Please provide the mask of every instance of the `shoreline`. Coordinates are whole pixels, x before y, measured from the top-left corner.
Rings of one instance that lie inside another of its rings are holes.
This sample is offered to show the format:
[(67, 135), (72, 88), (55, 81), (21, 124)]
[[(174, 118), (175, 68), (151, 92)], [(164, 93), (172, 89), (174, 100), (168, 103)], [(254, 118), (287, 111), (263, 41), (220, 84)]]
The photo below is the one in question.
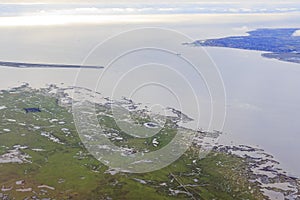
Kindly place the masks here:
[(102, 69), (105, 67), (101, 66), (96, 66), (80, 65), (62, 64), (55, 64), (49, 63), (51, 64), (38, 63), (34, 63), (18, 62), (14, 62), (0, 61), (0, 66), (6, 67), (23, 68), (85, 68), (98, 69)]
[[(248, 181), (252, 182), (258, 185), (263, 193), (271, 198), (285, 197), (294, 199), (299, 197), (299, 184), (300, 182), (299, 177), (297, 178), (287, 175), (289, 174), (279, 167), (279, 162), (275, 160), (273, 156), (267, 153), (262, 149), (257, 148), (246, 145), (233, 145), (235, 146), (222, 145), (217, 143), (212, 146), (212, 153), (215, 152), (224, 153), (230, 156), (235, 156), (243, 160), (246, 164), (248, 168), (247, 168), (246, 172), (250, 178)], [(26, 91), (37, 91), (46, 96), (55, 97), (60, 105), (67, 108), (67, 109), (71, 109), (72, 99), (66, 91), (69, 90), (73, 90), (75, 89), (70, 87), (66, 88), (61, 88), (54, 85), (51, 85), (46, 88), (40, 89), (34, 89), (30, 88), (28, 84), (26, 84), (19, 87), (17, 87), (7, 90), (1, 90), (1, 92), (10, 91), (14, 93), (24, 89)], [(201, 150), (203, 143), (202, 143), (204, 135), (214, 134), (204, 131), (199, 131), (193, 130), (196, 131), (196, 136), (193, 141), (193, 148), (198, 149), (195, 151)], [(130, 100), (126, 99), (125, 98), (127, 107), (132, 107), (129, 105), (139, 105)], [(107, 101), (100, 104), (105, 105), (107, 103), (113, 103), (108, 99), (105, 100)], [(178, 114), (175, 110), (174, 114)], [(86, 89), (86, 92), (91, 90)], [(218, 137), (217, 135), (212, 137)], [(177, 119), (179, 116), (177, 115)], [(175, 121), (176, 124), (176, 118)]]

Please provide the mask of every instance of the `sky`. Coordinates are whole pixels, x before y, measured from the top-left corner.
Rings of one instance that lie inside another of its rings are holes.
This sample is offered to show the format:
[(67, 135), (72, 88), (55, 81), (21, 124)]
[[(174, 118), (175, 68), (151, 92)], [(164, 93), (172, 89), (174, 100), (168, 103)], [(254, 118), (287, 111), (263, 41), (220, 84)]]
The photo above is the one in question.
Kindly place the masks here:
[(105, 3), (103, 0), (99, 1), (92, 0), (82, 1), (72, 1), (72, 3), (68, 3), (68, 1), (54, 1), (56, 0), (48, 1), (37, 1), (40, 3), (34, 3), (34, 1), (21, 1), (13, 0), (7, 1), (0, 1), (0, 16), (27, 15), (45, 14), (54, 15), (62, 14), (66, 15), (79, 14), (89, 15), (100, 14), (104, 15), (111, 14), (190, 14), (213, 13), (275, 13), (296, 12), (300, 12), (300, 3), (292, 0), (287, 2), (273, 0), (271, 3), (269, 0), (260, 1), (242, 2), (232, 0), (231, 2), (226, 1), (226, 3), (221, 1), (217, 2), (201, 1), (188, 1), (176, 0), (175, 3), (170, 3), (166, 0), (155, 0), (150, 3), (146, 1), (138, 1), (134, 0), (128, 1), (122, 0), (114, 1), (110, 1), (110, 3)]
[[(28, 0), (2, 0), (0, 3), (0, 26), (33, 25), (44, 25), (61, 24), (77, 22), (91, 22), (134, 21), (144, 21), (150, 19), (144, 16), (155, 16), (161, 15), (165, 16), (176, 15), (213, 14), (271, 14), (294, 13), (300, 13), (300, 4), (298, 0), (291, 0), (284, 2), (279, 0), (243, 1), (231, 0), (230, 2), (221, 0), (212, 2), (207, 0), (198, 1), (192, 0), (187, 1), (181, 0), (170, 1), (166, 0), (154, 0), (148, 3), (150, 1), (124, 0), (115, 0), (108, 3), (103, 0), (84, 0), (86, 1), (74, 0), (70, 1), (66, 0), (44, 0), (40, 1)], [(121, 18), (117, 16), (124, 16)]]
[[(108, 1), (106, 0), (57, 0), (2, 0), (1, 3), (108, 3)], [(214, 1), (208, 0), (162, 0), (153, 0), (150, 2), (157, 3), (165, 2), (170, 3), (179, 2), (183, 3), (190, 2), (203, 2), (207, 3), (212, 2), (220, 2), (218, 3), (233, 2), (244, 3), (247, 1), (243, 0), (244, 1), (238, 0), (229, 0), (231, 1), (223, 0), (218, 0)], [(290, 0), (286, 1), (278, 0), (254, 0), (250, 2), (253, 3), (280, 3), (280, 2), (284, 3), (293, 2), (297, 4), (298, 0)], [(141, 3), (145, 3), (150, 1), (144, 0), (110, 0), (109, 3), (126, 3), (130, 2)], [(250, 1), (246, 2), (249, 3), (249, 2)]]

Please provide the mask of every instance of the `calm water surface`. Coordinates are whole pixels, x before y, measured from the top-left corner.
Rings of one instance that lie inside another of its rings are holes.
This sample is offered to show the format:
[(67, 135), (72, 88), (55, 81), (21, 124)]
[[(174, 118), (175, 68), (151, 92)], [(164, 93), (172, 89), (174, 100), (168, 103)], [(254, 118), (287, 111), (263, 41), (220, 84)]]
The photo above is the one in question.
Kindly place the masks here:
[[(219, 142), (230, 144), (245, 144), (258, 146), (275, 156), (289, 173), (300, 177), (300, 162), (297, 158), (300, 151), (300, 127), (299, 123), (300, 115), (300, 65), (267, 59), (260, 56), (260, 52), (219, 48), (205, 48), (219, 69), (223, 79), (227, 97), (227, 114), (224, 129), (224, 133), (221, 137)], [(68, 25), (70, 26), (46, 27), (36, 27), (0, 28), (0, 40), (2, 48), (0, 48), (0, 60), (10, 61), (80, 64), (88, 53), (94, 46), (108, 37), (121, 31), (143, 26), (141, 25), (99, 25), (90, 26)], [(74, 85), (79, 69), (24, 69), (0, 67), (0, 88), (5, 89), (19, 85), (23, 82), (28, 82), (33, 87), (43, 87), (47, 84), (54, 83), (60, 86), (69, 86)], [(195, 19), (194, 23), (180, 24), (152, 24), (156, 26), (172, 28), (187, 34), (196, 39), (212, 38), (221, 36), (245, 34), (246, 29), (244, 25), (248, 21), (244, 19), (240, 21), (224, 24), (220, 23), (212, 24), (202, 24)], [(131, 97), (136, 101), (146, 103), (156, 103), (178, 107), (178, 103), (172, 94), (154, 87), (149, 87), (145, 90), (141, 90)], [(201, 121), (200, 125), (207, 126), (211, 112), (209, 105), (209, 95), (201, 79), (198, 86), (195, 80), (193, 88), (201, 92), (196, 93), (201, 101)], [(276, 19), (265, 22), (252, 20), (250, 28), (263, 27), (268, 23), (268, 27), (297, 26), (296, 22), (291, 19), (288, 25), (285, 20)], [(181, 97), (183, 104), (189, 105), (189, 97), (184, 89), (184, 84), (177, 84), (178, 76), (169, 74), (168, 84), (178, 86), (177, 94)], [(144, 80), (156, 74), (166, 75), (165, 68), (160, 70), (156, 64), (140, 72), (137, 80)], [(86, 86), (95, 89), (95, 84), (88, 81), (98, 79), (99, 71), (91, 69), (86, 76)], [(103, 58), (111, 53), (114, 48), (118, 48), (118, 44), (97, 57), (90, 59), (87, 64), (102, 64)], [(195, 115), (193, 107), (186, 106), (185, 112), (191, 116)], [(111, 92), (111, 87), (99, 87), (104, 94)], [(135, 83), (125, 79), (126, 85), (118, 91), (127, 91), (123, 88)], [(187, 75), (193, 84), (193, 75), (191, 70)], [(174, 61), (174, 66), (180, 70), (178, 63)], [(114, 74), (110, 73), (107, 78), (114, 78)], [(130, 63), (126, 63), (129, 68)], [(199, 51), (194, 50), (195, 54)], [(121, 72), (117, 70), (116, 74)]]

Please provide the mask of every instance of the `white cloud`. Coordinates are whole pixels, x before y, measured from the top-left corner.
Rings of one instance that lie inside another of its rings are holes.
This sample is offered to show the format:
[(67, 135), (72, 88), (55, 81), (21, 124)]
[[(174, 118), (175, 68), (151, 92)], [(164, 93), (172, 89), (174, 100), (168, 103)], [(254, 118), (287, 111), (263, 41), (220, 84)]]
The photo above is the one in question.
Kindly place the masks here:
[(298, 30), (294, 32), (292, 36), (300, 36), (300, 30)]
[(85, 7), (81, 8), (67, 9), (47, 10), (48, 11), (43, 10), (43, 14), (50, 15), (88, 15), (107, 14), (137, 14), (142, 13), (142, 12), (147, 10), (147, 8), (138, 8), (124, 7), (126, 8), (118, 7), (104, 8), (88, 7)]
[[(114, 15), (119, 14), (119, 15), (134, 14), (218, 14), (231, 14), (242, 13), (246, 14), (251, 13), (251, 14), (266, 13), (287, 13), (300, 11), (299, 3), (295, 4), (279, 5), (279, 3), (266, 4), (262, 3), (247, 3), (227, 2), (227, 3), (202, 1), (195, 2), (191, 1), (187, 2), (181, 2), (182, 0), (174, 4), (166, 3), (165, 0), (156, 0), (156, 3), (148, 3), (144, 1), (132, 3), (132, 0), (119, 0), (119, 3), (103, 4), (100, 0), (98, 3), (88, 4), (83, 1), (79, 1), (82, 3), (62, 4), (53, 4), (56, 1), (52, 0), (52, 4), (44, 4), (34, 3), (35, 4), (25, 3), (16, 3), (17, 1), (13, 1), (14, 3), (10, 3), (4, 6), (3, 6), (3, 0), (0, 4), (0, 16), (9, 16), (32, 15), (40, 14), (51, 15), (105, 15), (110, 14)], [(128, 3), (120, 3), (124, 1)]]

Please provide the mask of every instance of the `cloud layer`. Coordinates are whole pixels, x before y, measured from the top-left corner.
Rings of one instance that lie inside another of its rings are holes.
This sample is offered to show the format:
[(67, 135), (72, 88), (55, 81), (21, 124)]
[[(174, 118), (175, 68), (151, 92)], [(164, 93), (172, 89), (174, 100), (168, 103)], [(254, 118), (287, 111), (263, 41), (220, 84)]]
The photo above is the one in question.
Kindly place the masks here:
[[(158, 3), (112, 3), (108, 4), (100, 3), (70, 3), (66, 4), (64, 0), (59, 3), (30, 3), (23, 1), (20, 3), (0, 3), (0, 26), (21, 26), (66, 24), (79, 23), (118, 23), (122, 22), (139, 23), (163, 21), (166, 22), (176, 22), (190, 19), (191, 16), (197, 17), (197, 21), (206, 20), (202, 23), (211, 23), (211, 20), (217, 20), (213, 23), (221, 23), (228, 19), (231, 23), (237, 18), (231, 19), (231, 15), (245, 16), (250, 15), (252, 20), (258, 16), (267, 15), (266, 19), (271, 20), (276, 16), (283, 13), (300, 14), (300, 3), (281, 3), (275, 2), (271, 4), (262, 3), (263, 1), (259, 3), (243, 3), (231, 2), (227, 3), (205, 2), (191, 2), (187, 3), (183, 2), (171, 3), (161, 3), (165, 1)], [(203, 16), (210, 16), (209, 20)], [(248, 16), (247, 21), (251, 20)]]
[(300, 12), (300, 3), (288, 3), (284, 4), (278, 3), (269, 4), (259, 3), (254, 4), (252, 3), (233, 3), (235, 2), (227, 3), (193, 3), (175, 3), (171, 4), (165, 3), (157, 3), (153, 4), (145, 3), (133, 3), (95, 4), (62, 4), (64, 3), (56, 4), (28, 4), (4, 3), (0, 4), (0, 16), (36, 15), (38, 14), (43, 15), (94, 15), (111, 15), (154, 14), (208, 14), (245, 13), (247, 14), (252, 13), (279, 13)]
[(294, 36), (300, 36), (300, 30), (298, 30), (294, 32), (293, 35)]

